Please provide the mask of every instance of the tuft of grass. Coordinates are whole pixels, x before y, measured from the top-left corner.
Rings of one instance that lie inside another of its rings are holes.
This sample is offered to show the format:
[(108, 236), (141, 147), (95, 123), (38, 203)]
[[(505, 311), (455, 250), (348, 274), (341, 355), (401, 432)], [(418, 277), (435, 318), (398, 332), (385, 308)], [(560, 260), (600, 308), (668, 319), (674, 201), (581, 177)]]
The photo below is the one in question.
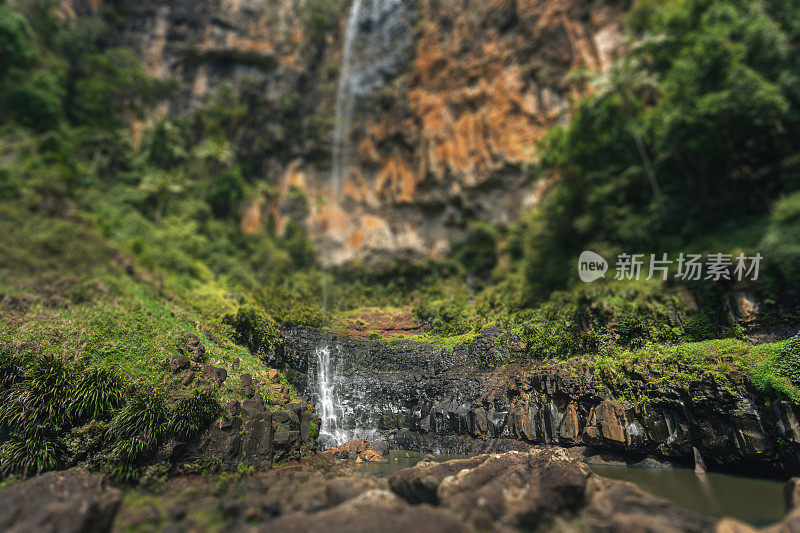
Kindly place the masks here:
[(15, 475), (25, 477), (36, 475), (46, 471), (58, 469), (64, 465), (66, 454), (66, 447), (63, 441), (52, 426), (39, 427), (36, 432), (24, 437), (17, 433), (13, 434), (10, 439), (0, 445), (0, 473), (5, 477)]
[(202, 391), (194, 390), (191, 396), (181, 399), (173, 406), (168, 423), (169, 432), (177, 437), (188, 441), (198, 436), (221, 413), (222, 408), (214, 394), (208, 391)]
[(121, 406), (124, 400), (123, 395), (123, 384), (119, 377), (111, 370), (104, 368), (90, 368), (82, 372), (76, 381), (71, 404), (72, 417), (77, 420), (102, 419), (114, 410)]
[(167, 431), (167, 409), (165, 399), (161, 394), (154, 392), (136, 391), (121, 410), (111, 419), (108, 429), (108, 436), (113, 439), (120, 440), (138, 438), (153, 447)]
[(39, 435), (43, 428), (54, 426), (61, 428), (69, 426), (72, 420), (71, 411), (71, 396), (74, 373), (71, 367), (60, 358), (53, 356), (43, 356), (31, 362), (24, 376), (8, 392), (0, 408), (0, 424), (15, 433), (27, 435)]

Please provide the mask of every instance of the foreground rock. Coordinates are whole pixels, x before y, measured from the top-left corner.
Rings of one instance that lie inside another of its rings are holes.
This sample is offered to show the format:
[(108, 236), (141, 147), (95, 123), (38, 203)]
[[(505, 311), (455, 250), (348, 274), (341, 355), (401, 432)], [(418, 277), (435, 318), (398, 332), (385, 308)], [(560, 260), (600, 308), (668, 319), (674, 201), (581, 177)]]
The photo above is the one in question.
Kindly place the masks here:
[(107, 531), (111, 525), (121, 501), (121, 492), (109, 486), (102, 477), (83, 469), (71, 469), (66, 471), (46, 473), (26, 481), (15, 484), (0, 493), (0, 531), (13, 532), (32, 532), (87, 533)]
[(457, 533), (473, 531), (471, 527), (448, 510), (434, 508), (427, 505), (411, 506), (387, 490), (371, 490), (341, 505), (315, 514), (295, 513), (280, 518), (270, 523), (260, 530), (264, 532), (277, 531), (304, 533), (310, 531), (325, 531), (329, 533), (348, 533), (357, 531), (390, 533), (394, 532), (401, 533), (412, 531), (423, 533)]
[[(151, 504), (136, 503), (124, 507), (115, 525), (116, 529), (181, 527), (185, 529), (219, 527), (231, 531), (274, 531), (291, 532), (324, 531), (328, 533), (357, 531), (385, 533), (411, 531), (431, 532), (512, 531), (560, 531), (564, 530), (686, 532), (713, 531), (717, 524), (711, 519), (700, 516), (639, 490), (632, 484), (603, 478), (592, 473), (586, 465), (569, 458), (562, 450), (538, 449), (524, 453), (518, 452), (487, 455), (441, 463), (423, 461), (416, 467), (398, 472), (387, 480), (359, 475), (346, 463), (335, 462), (326, 454), (319, 456), (322, 465), (294, 465), (244, 478), (223, 488), (217, 483), (186, 478), (173, 480), (165, 490), (160, 510), (154, 512)], [(728, 525), (747, 529), (743, 523), (728, 521)], [(214, 523), (203, 522), (213, 516)]]
[(562, 450), (534, 450), (527, 453), (514, 452), (483, 456), (412, 468), (397, 473), (389, 479), (390, 488), (409, 502), (429, 502), (449, 509), (472, 526), (482, 530), (502, 526), (511, 530), (556, 529), (583, 529), (613, 531), (707, 531), (712, 529), (713, 521), (685, 510), (669, 502), (654, 497), (627, 483), (603, 478), (592, 473), (587, 466), (570, 459)]
[[(386, 533), (406, 531), (436, 532), (513, 531), (695, 532), (750, 533), (757, 530), (733, 519), (714, 520), (686, 510), (638, 489), (634, 484), (598, 477), (584, 464), (568, 457), (563, 449), (553, 448), (479, 456), (440, 463), (425, 461), (385, 479), (360, 475), (352, 466), (322, 453), (304, 462), (240, 477), (184, 476), (170, 479), (148, 493), (131, 493), (119, 508), (120, 492), (105, 485), (99, 476), (77, 469), (43, 475), (0, 491), (0, 530), (5, 531), (137, 531), (324, 531), (328, 533), (356, 531)], [(762, 532), (800, 531), (800, 508), (790, 508), (786, 519)], [(787, 486), (787, 504), (795, 502), (796, 482)]]

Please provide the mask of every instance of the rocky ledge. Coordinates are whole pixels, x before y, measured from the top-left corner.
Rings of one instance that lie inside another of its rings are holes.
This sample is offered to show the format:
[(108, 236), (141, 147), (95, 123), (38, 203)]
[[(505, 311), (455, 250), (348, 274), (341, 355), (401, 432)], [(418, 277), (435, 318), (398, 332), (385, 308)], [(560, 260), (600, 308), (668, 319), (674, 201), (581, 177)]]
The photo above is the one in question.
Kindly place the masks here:
[(454, 454), (508, 451), (538, 443), (587, 449), (587, 454), (613, 454), (637, 462), (647, 458), (691, 466), (698, 457), (711, 469), (749, 473), (800, 474), (800, 411), (795, 403), (771, 400), (761, 395), (745, 375), (732, 371), (723, 376), (708, 375), (682, 383), (666, 383), (654, 368), (649, 375), (630, 375), (624, 391), (613, 390), (588, 366), (538, 362), (514, 363), (522, 353), (515, 339), (489, 327), (476, 337), (449, 350), (410, 340), (373, 340), (345, 338), (310, 328), (300, 328), (286, 332), (286, 343), (273, 364), (295, 371), (297, 388), (314, 400), (317, 373), (316, 349), (328, 346), (337, 367), (331, 369), (348, 426), (378, 429), (394, 448)]
[[(190, 476), (169, 479), (152, 493), (129, 492), (120, 505), (121, 493), (105, 484), (99, 476), (80, 469), (45, 474), (0, 491), (0, 505), (4, 510), (0, 525), (5, 531), (70, 531), (145, 530), (199, 531), (215, 528), (228, 531), (324, 531), (328, 532), (373, 531), (469, 532), (474, 531), (626, 531), (755, 532), (750, 526), (732, 519), (714, 520), (693, 513), (645, 492), (630, 483), (604, 478), (591, 472), (585, 464), (570, 458), (561, 448), (484, 455), (441, 463), (423, 460), (417, 466), (395, 473), (388, 480), (360, 475), (323, 457), (234, 479)], [(793, 531), (800, 527), (800, 509), (791, 509), (783, 522), (764, 531)], [(795, 484), (788, 484), (787, 501), (790, 505), (799, 500)]]

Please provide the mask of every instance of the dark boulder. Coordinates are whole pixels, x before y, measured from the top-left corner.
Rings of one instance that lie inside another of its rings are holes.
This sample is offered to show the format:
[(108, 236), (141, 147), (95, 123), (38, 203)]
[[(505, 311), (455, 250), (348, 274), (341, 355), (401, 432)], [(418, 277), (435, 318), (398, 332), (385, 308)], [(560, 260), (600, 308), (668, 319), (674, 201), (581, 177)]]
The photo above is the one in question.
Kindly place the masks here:
[(204, 376), (217, 385), (221, 385), (227, 378), (227, 372), (224, 368), (215, 367), (211, 365), (202, 365), (202, 371)]
[(64, 471), (46, 473), (23, 482), (15, 484), (0, 492), (0, 530), (8, 532), (30, 532), (89, 533), (109, 531), (122, 498), (120, 491), (109, 486), (102, 477), (83, 469), (76, 468)]
[(192, 365), (192, 361), (188, 357), (180, 355), (173, 355), (168, 358), (167, 364), (172, 372), (177, 372), (190, 369)]
[(437, 489), (444, 478), (455, 474), (465, 469), (473, 468), (486, 460), (487, 456), (479, 456), (472, 458), (449, 461), (431, 466), (421, 466), (396, 472), (388, 480), (390, 488), (402, 498), (412, 504), (425, 503), (438, 504)]
[(389, 442), (385, 441), (376, 441), (371, 443), (369, 449), (374, 451), (380, 455), (384, 457), (388, 455), (390, 450)]
[(199, 337), (193, 334), (189, 333), (179, 345), (179, 350), (185, 355), (189, 357), (194, 361), (199, 362), (203, 362), (205, 359), (206, 350)]
[(327, 483), (326, 492), (329, 505), (334, 506), (356, 497), (369, 490), (378, 488), (376, 481), (368, 478), (353, 476), (349, 476), (334, 479)]

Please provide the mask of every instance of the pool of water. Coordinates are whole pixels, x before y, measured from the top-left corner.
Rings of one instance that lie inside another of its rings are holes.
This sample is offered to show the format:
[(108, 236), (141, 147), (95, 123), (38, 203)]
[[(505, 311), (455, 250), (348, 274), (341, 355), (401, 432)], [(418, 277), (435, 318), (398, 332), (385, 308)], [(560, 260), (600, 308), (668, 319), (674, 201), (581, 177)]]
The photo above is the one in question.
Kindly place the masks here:
[(591, 469), (598, 474), (610, 478), (633, 482), (642, 489), (654, 495), (668, 499), (684, 508), (715, 518), (726, 516), (733, 517), (756, 526), (765, 526), (781, 520), (784, 514), (782, 489), (783, 483), (776, 481), (748, 478), (716, 473), (710, 473), (698, 476), (691, 469), (631, 468), (620, 466), (609, 466), (591, 465)]

